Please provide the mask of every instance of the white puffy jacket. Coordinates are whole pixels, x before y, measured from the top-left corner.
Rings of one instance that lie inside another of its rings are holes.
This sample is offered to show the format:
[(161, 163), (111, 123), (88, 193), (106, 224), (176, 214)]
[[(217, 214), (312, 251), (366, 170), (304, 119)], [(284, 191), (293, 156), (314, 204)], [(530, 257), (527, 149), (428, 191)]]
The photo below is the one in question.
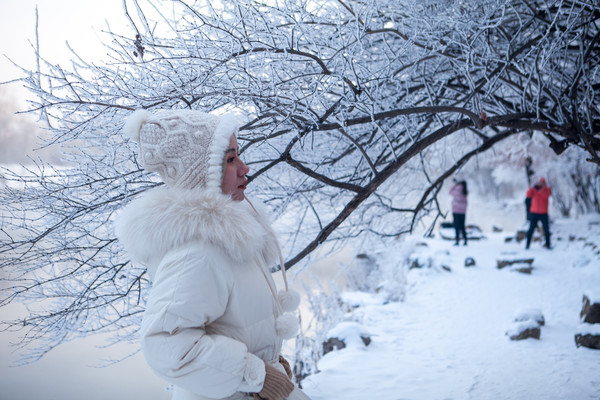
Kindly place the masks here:
[(149, 276), (153, 283), (141, 328), (141, 346), (147, 362), (160, 377), (175, 385), (174, 400), (241, 399), (251, 398), (247, 393), (261, 391), (265, 376), (264, 361), (276, 364), (283, 341), (277, 334), (276, 319), (281, 313), (281, 308), (275, 297), (277, 291), (267, 266), (276, 265), (278, 248), (274, 235), (266, 218), (262, 212), (257, 213), (247, 202), (234, 202), (226, 195), (160, 187), (151, 190), (129, 204), (118, 218), (116, 224), (117, 235), (133, 260), (147, 266)]

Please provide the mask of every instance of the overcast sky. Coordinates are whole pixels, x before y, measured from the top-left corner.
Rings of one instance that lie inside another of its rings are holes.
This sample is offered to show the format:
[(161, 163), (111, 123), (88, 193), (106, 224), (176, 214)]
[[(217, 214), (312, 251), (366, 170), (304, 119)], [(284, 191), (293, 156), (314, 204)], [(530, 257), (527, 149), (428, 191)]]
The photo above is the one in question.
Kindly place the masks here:
[[(107, 20), (112, 29), (121, 32), (128, 32), (127, 21), (123, 11), (122, 0), (0, 0), (0, 82), (7, 82), (24, 76), (23, 72), (12, 64), (10, 60), (26, 69), (35, 70), (36, 66), (33, 46), (36, 41), (35, 29), (36, 23), (36, 4), (38, 9), (39, 42), (41, 55), (50, 62), (68, 67), (72, 56), (66, 42), (84, 59), (97, 62), (105, 59), (106, 51), (100, 39), (107, 40), (107, 35), (103, 33), (107, 27)], [(28, 162), (27, 153), (35, 158), (40, 156), (46, 158), (41, 152), (31, 153), (40, 143), (35, 136), (39, 133), (29, 127), (37, 120), (34, 115), (12, 114), (29, 108), (25, 100), (32, 96), (19, 82), (0, 86), (0, 103), (2, 107), (0, 119), (0, 164)]]
[(112, 29), (116, 29), (126, 27), (126, 20), (123, 11), (122, 0), (0, 0), (0, 81), (5, 82), (19, 77), (22, 73), (7, 60), (7, 56), (18, 64), (35, 70), (35, 59), (32, 45), (35, 41), (35, 9), (37, 3), (39, 19), (39, 37), (41, 54), (50, 61), (65, 65), (70, 59), (70, 53), (65, 42), (69, 43), (81, 56), (91, 60), (102, 60), (106, 52), (100, 43), (101, 32), (106, 29), (106, 19), (110, 24)]

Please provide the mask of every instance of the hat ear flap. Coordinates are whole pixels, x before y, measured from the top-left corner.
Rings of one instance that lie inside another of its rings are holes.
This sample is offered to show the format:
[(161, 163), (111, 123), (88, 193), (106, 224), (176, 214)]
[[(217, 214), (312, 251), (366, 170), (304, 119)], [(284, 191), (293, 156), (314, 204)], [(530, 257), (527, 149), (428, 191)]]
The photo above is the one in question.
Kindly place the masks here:
[(140, 109), (131, 114), (124, 125), (123, 130), (124, 134), (132, 140), (139, 143), (140, 135), (140, 131), (143, 125), (147, 122), (151, 115), (151, 113), (144, 109)]

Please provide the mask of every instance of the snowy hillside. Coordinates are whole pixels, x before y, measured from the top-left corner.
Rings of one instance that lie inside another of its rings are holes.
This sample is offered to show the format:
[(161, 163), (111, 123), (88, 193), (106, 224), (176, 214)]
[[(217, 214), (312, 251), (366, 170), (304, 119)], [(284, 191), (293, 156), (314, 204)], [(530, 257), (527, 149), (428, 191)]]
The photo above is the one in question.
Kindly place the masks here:
[[(574, 336), (580, 329), (580, 315), (583, 295), (597, 298), (600, 286), (600, 215), (573, 220), (558, 220), (552, 225), (554, 250), (543, 249), (539, 241), (534, 243), (531, 250), (525, 251), (522, 243), (504, 241), (515, 232), (484, 232), (486, 239), (470, 242), (467, 247), (456, 247), (438, 235), (431, 239), (412, 238), (414, 249), (412, 259), (425, 260), (429, 267), (409, 269), (406, 273), (406, 291), (404, 301), (386, 303), (381, 294), (353, 292), (343, 294), (344, 302), (351, 307), (345, 319), (329, 336), (346, 337), (347, 347), (327, 353), (318, 363), (319, 372), (305, 379), (302, 386), (313, 400), (479, 399), (600, 399), (600, 351), (575, 346)], [(540, 310), (545, 320), (540, 339), (510, 340), (506, 333), (515, 327), (515, 315)], [(497, 269), (497, 259), (521, 257), (534, 258), (532, 274), (519, 273), (509, 268)], [(372, 255), (379, 267), (391, 260), (406, 265), (404, 250), (389, 248)], [(359, 334), (369, 335), (372, 341), (366, 347)], [(477, 265), (464, 267), (466, 257), (472, 257)]]

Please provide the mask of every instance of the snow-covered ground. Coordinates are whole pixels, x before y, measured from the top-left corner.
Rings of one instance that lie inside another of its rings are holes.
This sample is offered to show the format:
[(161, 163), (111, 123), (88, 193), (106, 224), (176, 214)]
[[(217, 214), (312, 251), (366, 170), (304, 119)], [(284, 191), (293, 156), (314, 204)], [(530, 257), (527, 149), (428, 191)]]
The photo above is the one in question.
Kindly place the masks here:
[[(553, 225), (553, 250), (545, 250), (538, 241), (526, 252), (523, 243), (505, 243), (505, 238), (515, 232), (485, 233), (487, 239), (470, 242), (467, 247), (453, 247), (452, 242), (437, 237), (429, 239), (413, 239), (424, 244), (416, 247), (421, 257), (433, 259), (433, 268), (411, 269), (406, 276), (408, 289), (404, 301), (384, 303), (373, 293), (366, 302), (364, 293), (345, 293), (346, 302), (362, 304), (347, 315), (347, 321), (332, 336), (348, 336), (346, 348), (328, 353), (317, 363), (320, 372), (303, 380), (304, 390), (315, 400), (479, 399), (600, 399), (600, 351), (575, 346), (574, 336), (580, 329), (580, 315), (583, 294), (597, 298), (600, 288), (600, 215), (580, 219), (556, 221)], [(545, 320), (540, 339), (510, 340), (506, 332), (512, 329), (515, 316), (530, 309), (540, 310)], [(530, 275), (496, 267), (498, 258), (534, 257), (533, 270)], [(389, 248), (374, 256), (378, 259), (393, 259), (396, 249)], [(361, 332), (369, 332), (372, 342), (366, 347), (357, 335)], [(467, 268), (463, 263), (468, 256), (476, 260), (476, 266)], [(441, 268), (442, 264), (451, 267), (450, 272)]]
[[(583, 294), (600, 299), (600, 215), (585, 218), (555, 221), (552, 227), (554, 249), (548, 252), (536, 241), (528, 252), (522, 244), (504, 242), (505, 237), (514, 235), (513, 230), (495, 234), (484, 228), (485, 239), (457, 247), (437, 235), (433, 238), (409, 237), (379, 252), (373, 249), (365, 251), (382, 265), (402, 264), (409, 248), (419, 260), (432, 259), (432, 267), (408, 271), (398, 286), (407, 288), (403, 301), (384, 304), (379, 294), (348, 292), (343, 296), (346, 303), (361, 305), (347, 315), (347, 322), (338, 326), (334, 336), (347, 336), (347, 348), (328, 353), (318, 363), (320, 372), (305, 379), (302, 386), (313, 400), (346, 400), (511, 399), (600, 399), (600, 351), (575, 346), (574, 335), (581, 329), (579, 316)], [(100, 364), (99, 358), (107, 358), (109, 349), (88, 351), (84, 348), (103, 343), (96, 338), (88, 338), (83, 342), (66, 344), (32, 365), (14, 368), (7, 367), (12, 356), (5, 345), (0, 353), (0, 400), (28, 400), (42, 398), (54, 400), (143, 398), (161, 400), (170, 398), (166, 383), (154, 376), (139, 354), (121, 363), (100, 369), (88, 367)], [(514, 327), (513, 320), (516, 315), (529, 309), (539, 309), (545, 318), (540, 340), (511, 341), (505, 333)], [(522, 256), (534, 257), (532, 275), (496, 268), (497, 258)], [(322, 284), (340, 277), (338, 272), (326, 267), (329, 262), (314, 267)], [(366, 348), (357, 333), (369, 332), (371, 343)], [(463, 263), (467, 257), (473, 257), (477, 266), (466, 268)], [(340, 261), (347, 264), (352, 261), (346, 253)]]

